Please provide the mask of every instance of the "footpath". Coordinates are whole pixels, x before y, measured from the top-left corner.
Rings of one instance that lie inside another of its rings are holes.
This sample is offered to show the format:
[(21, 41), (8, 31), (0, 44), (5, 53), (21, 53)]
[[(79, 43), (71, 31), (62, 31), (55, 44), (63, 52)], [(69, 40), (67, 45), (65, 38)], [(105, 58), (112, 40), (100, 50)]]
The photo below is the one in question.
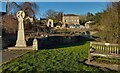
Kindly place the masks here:
[(0, 50), (0, 65), (1, 65), (10, 61), (15, 58), (19, 57), (27, 53), (28, 52), (30, 52), (30, 50), (10, 50), (4, 49), (6, 50)]

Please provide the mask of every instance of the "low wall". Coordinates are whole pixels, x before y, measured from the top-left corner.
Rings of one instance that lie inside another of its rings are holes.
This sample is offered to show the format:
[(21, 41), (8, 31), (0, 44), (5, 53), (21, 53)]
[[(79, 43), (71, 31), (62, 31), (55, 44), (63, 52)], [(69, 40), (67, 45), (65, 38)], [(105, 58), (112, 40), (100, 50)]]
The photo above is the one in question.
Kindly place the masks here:
[[(39, 47), (38, 45), (39, 49), (55, 48), (59, 46), (61, 46), (67, 44), (80, 42), (80, 40), (84, 37), (78, 36), (73, 36), (75, 37), (68, 36), (70, 37), (58, 36), (50, 36), (52, 37), (40, 38), (36, 38), (38, 39), (38, 43)], [(29, 41), (29, 45), (32, 45), (33, 38), (32, 38), (27, 41)]]

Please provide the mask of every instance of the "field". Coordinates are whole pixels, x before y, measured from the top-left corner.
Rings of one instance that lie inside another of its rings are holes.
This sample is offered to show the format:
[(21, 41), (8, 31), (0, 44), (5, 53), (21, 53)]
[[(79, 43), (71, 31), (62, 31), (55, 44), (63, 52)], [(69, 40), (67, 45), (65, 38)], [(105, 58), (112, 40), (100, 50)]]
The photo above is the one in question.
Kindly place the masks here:
[(23, 56), (11, 61), (12, 62), (3, 65), (3, 73), (20, 72), (34, 73), (43, 72), (47, 72), (47, 73), (52, 71), (52, 73), (57, 71), (57, 73), (61, 73), (66, 71), (70, 71), (71, 73), (76, 72), (89, 72), (87, 71), (92, 72), (103, 72), (107, 73), (105, 72), (107, 71), (112, 73), (116, 71), (112, 71), (106, 68), (102, 68), (89, 65), (88, 66), (85, 62), (87, 59), (88, 54), (89, 42), (84, 43), (86, 44), (77, 43), (76, 42), (74, 46), (70, 46), (71, 44), (66, 46), (66, 45), (61, 48), (48, 49), (44, 49), (37, 51), (33, 51), (28, 53)]

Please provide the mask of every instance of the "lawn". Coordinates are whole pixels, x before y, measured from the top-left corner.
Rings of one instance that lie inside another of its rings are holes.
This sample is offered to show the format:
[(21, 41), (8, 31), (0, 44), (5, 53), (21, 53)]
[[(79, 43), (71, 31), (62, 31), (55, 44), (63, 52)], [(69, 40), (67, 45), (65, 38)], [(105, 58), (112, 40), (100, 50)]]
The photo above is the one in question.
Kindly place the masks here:
[(68, 45), (61, 48), (48, 49), (44, 49), (37, 51), (33, 51), (28, 53), (23, 56), (11, 61), (12, 62), (3, 65), (3, 72), (7, 73), (14, 72), (21, 72), (36, 73), (43, 72), (43, 71), (48, 73), (52, 71), (52, 73), (57, 71), (57, 73), (61, 73), (66, 71), (70, 71), (72, 73), (76, 71), (79, 72), (101, 72), (99, 73), (107, 71), (112, 73), (115, 71), (111, 71), (105, 68), (96, 67), (94, 66), (90, 66), (86, 64), (85, 63), (85, 62), (87, 59), (88, 54), (89, 42), (84, 43), (86, 44), (76, 43), (74, 44), (78, 44), (74, 46), (70, 46), (70, 48)]

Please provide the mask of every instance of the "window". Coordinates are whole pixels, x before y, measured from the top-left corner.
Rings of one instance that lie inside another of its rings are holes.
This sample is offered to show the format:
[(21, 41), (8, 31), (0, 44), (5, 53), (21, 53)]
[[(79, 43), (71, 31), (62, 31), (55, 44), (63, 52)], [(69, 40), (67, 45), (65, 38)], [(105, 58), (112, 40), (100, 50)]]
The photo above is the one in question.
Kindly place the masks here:
[(67, 18), (69, 17), (64, 17)]

